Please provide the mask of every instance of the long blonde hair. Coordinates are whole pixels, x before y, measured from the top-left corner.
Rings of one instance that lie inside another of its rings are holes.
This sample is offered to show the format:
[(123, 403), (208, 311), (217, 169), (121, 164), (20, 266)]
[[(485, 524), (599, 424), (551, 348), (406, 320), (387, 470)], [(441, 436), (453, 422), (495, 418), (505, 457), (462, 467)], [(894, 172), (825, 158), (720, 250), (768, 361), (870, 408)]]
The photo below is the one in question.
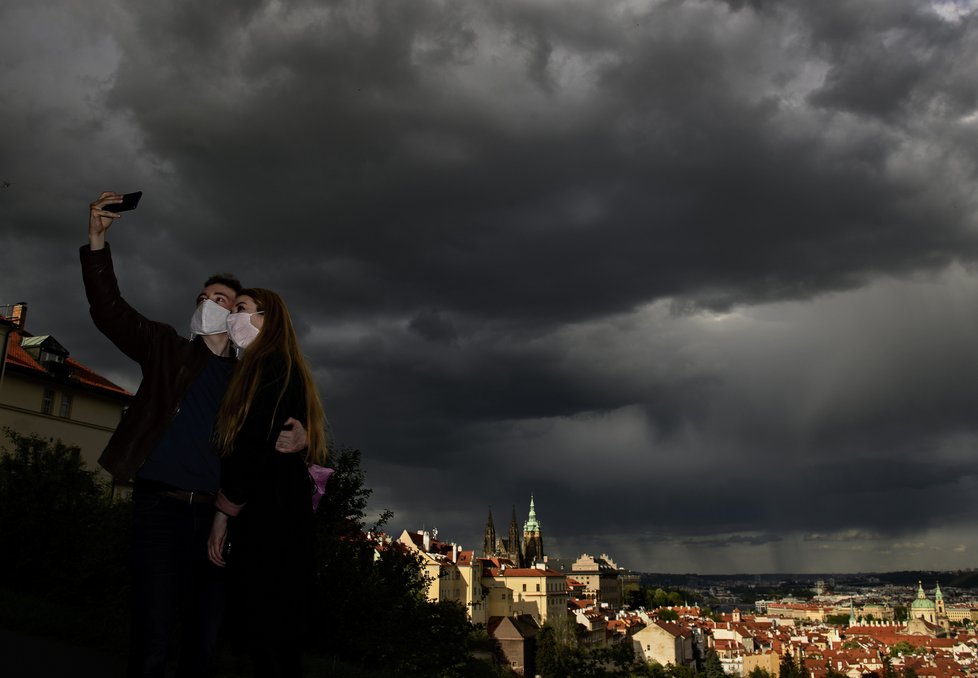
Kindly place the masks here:
[[(262, 381), (266, 358), (277, 355), (284, 361), (286, 369), (285, 377), (278, 399), (280, 403), (293, 371), (297, 371), (302, 381), (305, 392), (306, 412), (285, 414), (304, 421), (308, 442), (306, 462), (323, 464), (327, 457), (326, 421), (319, 395), (308, 364), (300, 350), (294, 328), (286, 305), (279, 295), (265, 288), (241, 289), (237, 296), (247, 295), (254, 300), (258, 311), (263, 313), (263, 325), (257, 336), (241, 354), (220, 408), (215, 432), (219, 451), (225, 455), (231, 453), (235, 438), (241, 430), (248, 415), (258, 388)], [(276, 424), (274, 420), (269, 422), (269, 433)]]

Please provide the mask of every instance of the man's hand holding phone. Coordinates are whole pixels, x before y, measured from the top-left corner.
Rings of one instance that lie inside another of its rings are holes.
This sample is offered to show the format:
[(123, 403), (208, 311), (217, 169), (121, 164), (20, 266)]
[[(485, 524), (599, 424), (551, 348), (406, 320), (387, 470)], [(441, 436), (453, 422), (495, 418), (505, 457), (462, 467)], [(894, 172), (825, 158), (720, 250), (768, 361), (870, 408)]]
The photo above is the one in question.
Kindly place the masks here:
[(104, 248), (105, 242), (105, 234), (115, 219), (121, 216), (120, 212), (135, 209), (143, 192), (124, 194), (112, 192), (103, 192), (90, 206), (89, 235), (90, 246), (93, 251)]

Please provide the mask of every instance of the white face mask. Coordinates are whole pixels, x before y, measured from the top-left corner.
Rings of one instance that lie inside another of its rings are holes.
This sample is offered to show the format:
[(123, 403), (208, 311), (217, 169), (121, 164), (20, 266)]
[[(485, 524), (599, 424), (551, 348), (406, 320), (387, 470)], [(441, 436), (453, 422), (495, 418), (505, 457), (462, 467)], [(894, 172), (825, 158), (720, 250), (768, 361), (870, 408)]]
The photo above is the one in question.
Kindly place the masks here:
[(191, 320), (191, 336), (200, 335), (213, 335), (227, 332), (226, 320), (229, 314), (228, 310), (210, 299), (206, 299), (197, 306)]
[(238, 313), (229, 314), (226, 319), (226, 330), (232, 343), (239, 352), (247, 347), (259, 335), (259, 329), (251, 323), (251, 317), (262, 312), (252, 313), (238, 312)]

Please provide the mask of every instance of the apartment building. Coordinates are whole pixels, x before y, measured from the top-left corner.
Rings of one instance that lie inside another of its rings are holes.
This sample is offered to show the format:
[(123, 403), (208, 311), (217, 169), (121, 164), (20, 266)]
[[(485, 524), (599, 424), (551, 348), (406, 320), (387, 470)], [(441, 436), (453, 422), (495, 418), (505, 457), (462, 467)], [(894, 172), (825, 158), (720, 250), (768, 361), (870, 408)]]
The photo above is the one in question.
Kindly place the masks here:
[(0, 334), (0, 428), (8, 427), (23, 435), (34, 434), (47, 439), (61, 439), (65, 444), (79, 446), (83, 461), (90, 470), (99, 470), (105, 478), (110, 478), (97, 464), (97, 460), (124, 413), (132, 397), (131, 393), (98, 374), (71, 356), (69, 350), (52, 335), (33, 335), (25, 329), (27, 311), (25, 303), (0, 308), (0, 322), (4, 331)]

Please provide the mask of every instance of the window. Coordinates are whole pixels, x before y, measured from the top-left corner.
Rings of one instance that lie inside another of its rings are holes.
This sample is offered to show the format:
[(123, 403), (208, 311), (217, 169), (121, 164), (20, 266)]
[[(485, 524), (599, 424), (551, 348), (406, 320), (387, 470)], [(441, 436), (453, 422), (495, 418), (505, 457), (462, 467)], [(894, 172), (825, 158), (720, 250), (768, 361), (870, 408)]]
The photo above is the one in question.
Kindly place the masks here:
[(523, 592), (526, 592), (527, 588), (527, 585), (525, 584), (523, 584), (522, 587)]
[(536, 583), (536, 591), (539, 592), (541, 591), (539, 582), (537, 585)]
[(53, 407), (54, 391), (51, 389), (45, 389), (43, 394), (41, 408), (41, 414), (50, 415)]
[(63, 393), (62, 396), (60, 409), (59, 416), (63, 418), (69, 418), (70, 416), (72, 400), (72, 396), (67, 393)]

